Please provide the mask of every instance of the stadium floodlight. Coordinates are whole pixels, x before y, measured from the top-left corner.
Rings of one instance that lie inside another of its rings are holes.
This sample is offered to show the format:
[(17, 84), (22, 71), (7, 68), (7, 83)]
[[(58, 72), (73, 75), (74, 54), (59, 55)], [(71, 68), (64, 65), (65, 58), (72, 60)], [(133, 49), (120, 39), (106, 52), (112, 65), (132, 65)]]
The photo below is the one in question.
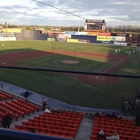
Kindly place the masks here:
[(80, 29), (80, 17), (81, 5), (81, 0), (79, 0), (79, 13), (78, 22), (79, 22), (78, 29), (78, 33)]

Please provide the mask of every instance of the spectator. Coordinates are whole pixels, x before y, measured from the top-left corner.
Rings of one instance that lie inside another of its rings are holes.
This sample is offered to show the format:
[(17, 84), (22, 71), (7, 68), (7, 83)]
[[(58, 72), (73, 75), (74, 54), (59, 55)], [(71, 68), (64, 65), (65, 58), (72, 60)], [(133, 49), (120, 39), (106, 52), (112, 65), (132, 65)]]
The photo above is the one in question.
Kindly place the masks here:
[(122, 103), (122, 110), (125, 114), (126, 116), (128, 112), (131, 111), (131, 107), (128, 100), (124, 101)]
[(35, 133), (35, 132), (34, 128), (29, 128), (29, 132)]
[(99, 112), (98, 111), (93, 115), (96, 116), (100, 116)]
[(101, 129), (97, 135), (97, 140), (98, 140), (98, 138), (106, 139), (106, 136), (104, 131), (102, 130)]
[(137, 87), (136, 92), (136, 98), (140, 99), (138, 98), (140, 98), (139, 89)]
[(135, 120), (136, 126), (140, 126), (140, 113), (138, 113)]
[(133, 115), (134, 115), (135, 105), (136, 105), (135, 101), (133, 101), (130, 103), (131, 109), (131, 110), (130, 114)]
[(110, 114), (108, 112), (106, 115), (105, 113), (105, 117), (110, 117)]
[(6, 114), (2, 119), (2, 123), (4, 128), (10, 128), (10, 124), (12, 123), (12, 118), (7, 111)]
[(112, 136), (108, 137), (108, 136), (105, 138), (112, 140), (120, 140), (120, 137), (118, 133), (116, 131)]
[(135, 103), (137, 104), (135, 105), (140, 104), (140, 99), (138, 98), (137, 97)]
[(28, 90), (27, 90), (24, 95), (25, 102), (26, 100), (27, 102), (27, 98), (30, 93)]
[(113, 111), (111, 115), (110, 116), (110, 117), (114, 118), (118, 118), (117, 117)]
[(53, 110), (53, 113), (58, 113), (58, 111), (55, 107)]
[(47, 107), (44, 112), (51, 113), (51, 112)]
[(100, 116), (104, 117), (105, 115), (103, 111)]
[(119, 113), (117, 116), (117, 118), (123, 119), (122, 118), (122, 117)]
[(47, 103), (44, 97), (42, 97), (42, 106), (43, 104), (42, 110), (44, 111), (47, 104)]

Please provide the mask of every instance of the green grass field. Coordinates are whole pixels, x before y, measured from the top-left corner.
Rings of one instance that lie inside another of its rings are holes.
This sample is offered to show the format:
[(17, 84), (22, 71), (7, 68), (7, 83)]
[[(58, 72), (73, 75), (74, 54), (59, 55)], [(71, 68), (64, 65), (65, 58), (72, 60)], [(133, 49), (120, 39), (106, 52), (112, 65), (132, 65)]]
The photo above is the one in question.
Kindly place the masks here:
[[(21, 87), (57, 99), (71, 104), (76, 105), (95, 108), (116, 109), (120, 109), (121, 102), (125, 99), (133, 100), (135, 96), (135, 92), (136, 88), (140, 87), (140, 79), (118, 78), (118, 82), (113, 84), (98, 84), (85, 82), (80, 80), (75, 76), (71, 74), (56, 73), (37, 71), (20, 70), (8, 69), (0, 68), (0, 81), (4, 81)], [(133, 47), (116, 46), (112, 45), (84, 44), (72, 43), (47, 42), (45, 41), (18, 41), (16, 42), (4, 42), (4, 46), (0, 46), (0, 60), (3, 54), (11, 53), (16, 52), (28, 52), (31, 57), (33, 51), (43, 51), (50, 52), (61, 51), (74, 52), (70, 55), (64, 54), (53, 54), (40, 56), (35, 58), (31, 58), (24, 60), (18, 60), (18, 56), (15, 61), (18, 61), (18, 66), (31, 67), (40, 68), (55, 69), (76, 71), (95, 72), (103, 72), (117, 62), (109, 59), (110, 55), (127, 56), (126, 51), (132, 51), (137, 49)], [(116, 69), (113, 73), (117, 74), (136, 75), (140, 75), (140, 61), (139, 56), (140, 52), (137, 51), (129, 56), (129, 60)], [(99, 58), (91, 55), (90, 57), (86, 56), (79, 56), (77, 52), (90, 53), (103, 53), (109, 56), (106, 58)], [(65, 64), (61, 62), (64, 60), (74, 60), (80, 62), (77, 64)], [(120, 51), (116, 55), (115, 50), (120, 48)], [(9, 59), (6, 56), (5, 59)], [(9, 62), (10, 65), (10, 59)]]

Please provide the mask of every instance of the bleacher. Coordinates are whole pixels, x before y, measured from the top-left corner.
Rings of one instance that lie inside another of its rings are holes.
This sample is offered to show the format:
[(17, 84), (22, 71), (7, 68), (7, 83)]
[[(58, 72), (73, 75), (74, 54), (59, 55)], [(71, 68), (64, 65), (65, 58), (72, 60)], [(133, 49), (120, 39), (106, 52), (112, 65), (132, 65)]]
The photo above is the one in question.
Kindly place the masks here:
[(0, 100), (12, 99), (12, 95), (9, 94), (2, 91), (0, 91)]
[(128, 119), (124, 118), (120, 119), (120, 118), (102, 117), (99, 117), (95, 116), (94, 118), (93, 127), (92, 131), (91, 140), (96, 140), (97, 138), (97, 134), (98, 134), (100, 130), (104, 130), (105, 134), (108, 136), (114, 135), (113, 134), (114, 132), (118, 132), (119, 136), (120, 134), (120, 139), (123, 140), (140, 140), (140, 127), (136, 126), (133, 119)]
[(74, 138), (83, 115), (80, 113), (73, 112), (67, 111), (61, 111), (61, 110), (57, 112), (59, 113), (48, 113), (44, 112), (44, 114), (40, 114), (39, 116), (36, 116), (32, 119), (28, 119), (28, 121), (26, 122), (22, 122), (22, 125), (15, 125), (15, 129), (19, 131), (22, 131), (29, 132), (29, 128), (34, 128), (34, 129), (36, 133), (51, 136), (55, 136), (65, 138)]
[[(20, 124), (14, 124), (15, 128), (11, 128), (9, 129), (14, 130), (20, 132), (24, 132), (29, 133), (29, 128), (34, 128), (36, 134), (40, 134), (46, 136), (54, 136), (59, 138), (74, 139), (76, 135), (83, 116), (83, 114), (78, 112), (73, 111), (59, 110), (57, 111), (59, 112), (53, 112), (49, 113), (45, 112), (41, 113), (37, 111), (39, 111), (39, 105), (36, 105), (30, 102), (27, 102), (22, 99), (24, 98), (13, 98), (13, 96), (3, 91), (0, 91), (0, 100), (1, 98), (0, 105), (0, 122), (7, 111), (12, 117), (14, 119), (18, 122), (18, 118), (24, 118), (25, 115), (27, 117), (36, 112), (38, 112), (38, 116), (35, 115), (33, 118), (29, 118), (25, 120), (19, 119), (21, 120)], [(140, 140), (139, 135), (140, 137), (140, 127), (137, 127), (133, 119), (120, 118), (104, 117), (99, 117), (95, 116), (93, 124), (92, 133), (90, 137), (90, 140), (96, 140), (97, 138), (97, 134), (98, 134), (100, 130), (104, 130), (107, 136), (111, 136), (114, 132), (118, 132), (120, 136), (121, 140)]]
[(0, 91), (0, 101), (1, 99), (0, 106), (0, 122), (2, 121), (2, 117), (6, 115), (5, 114), (7, 111), (12, 117), (12, 119), (18, 120), (18, 117), (20, 117), (24, 118), (24, 115), (29, 115), (30, 113), (34, 113), (34, 111), (39, 111), (39, 106), (35, 105), (31, 103), (25, 102), (24, 100), (17, 98), (17, 99), (15, 98), (14, 100), (13, 96), (3, 91)]

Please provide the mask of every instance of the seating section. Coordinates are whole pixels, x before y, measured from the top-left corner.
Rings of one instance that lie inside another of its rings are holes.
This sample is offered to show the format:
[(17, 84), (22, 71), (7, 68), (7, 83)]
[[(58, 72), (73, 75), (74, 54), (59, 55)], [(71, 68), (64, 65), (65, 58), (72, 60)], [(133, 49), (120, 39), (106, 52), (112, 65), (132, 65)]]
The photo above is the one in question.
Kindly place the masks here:
[(12, 99), (12, 95), (9, 94), (4, 92), (5, 91), (0, 91), (0, 98), (1, 100)]
[(98, 116), (94, 117), (93, 129), (92, 130), (91, 140), (95, 140), (97, 139), (97, 135), (100, 130), (104, 130), (107, 136), (111, 136), (113, 133), (117, 131), (120, 136), (120, 139), (123, 140), (139, 140), (140, 134), (140, 127), (137, 127), (134, 122), (134, 120), (130, 119), (125, 119), (106, 117), (96, 117)]
[(9, 113), (12, 117), (14, 119), (18, 120), (18, 117), (20, 117), (24, 118), (24, 115), (29, 115), (30, 113), (34, 113), (34, 111), (39, 111), (39, 107), (30, 103), (24, 101), (20, 99), (16, 99), (18, 100), (11, 100), (7, 101), (7, 100), (4, 102), (0, 102), (0, 122), (2, 121), (2, 117), (6, 115), (5, 114), (6, 112), (10, 112)]
[(17, 120), (20, 115), (22, 116), (23, 115), (22, 112), (21, 112), (18, 110), (17, 110), (13, 107), (3, 102), (0, 102), (0, 117), (3, 118), (1, 117), (5, 116), (6, 112), (10, 112), (9, 113), (12, 117), (12, 118)]
[(31, 112), (34, 111), (39, 111), (39, 107), (36, 105), (34, 105), (28, 102), (24, 102), (26, 101), (19, 99), (13, 103), (24, 106), (25, 109), (25, 107), (28, 108)]
[(34, 128), (35, 132), (39, 134), (42, 134), (47, 135), (60, 137), (67, 138), (74, 138), (83, 115), (80, 113), (65, 111), (58, 111), (58, 113), (48, 113), (40, 114), (39, 116), (35, 116), (34, 119), (28, 119), (28, 122), (22, 122), (22, 125), (15, 125), (15, 129), (17, 130), (24, 131), (29, 131), (29, 128)]

